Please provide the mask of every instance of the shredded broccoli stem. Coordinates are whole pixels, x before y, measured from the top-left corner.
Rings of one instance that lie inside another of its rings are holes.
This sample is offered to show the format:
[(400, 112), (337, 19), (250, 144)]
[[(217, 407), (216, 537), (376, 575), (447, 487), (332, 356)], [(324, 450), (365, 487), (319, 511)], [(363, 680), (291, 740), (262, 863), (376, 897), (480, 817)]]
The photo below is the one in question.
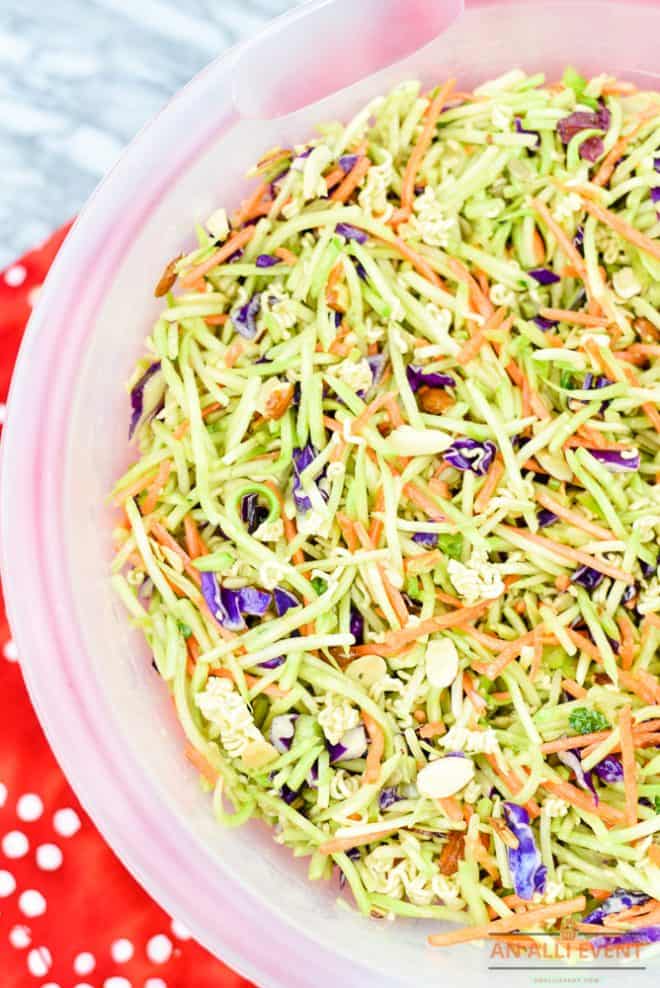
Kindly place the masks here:
[(659, 900), (660, 698), (658, 539), (660, 532), (660, 227), (654, 190), (660, 188), (660, 95), (567, 70), (559, 87), (515, 70), (456, 100), (408, 81), (302, 146), (268, 153), (251, 174), (262, 184), (261, 203), (247, 199), (222, 238), (197, 223), (198, 248), (173, 265), (175, 277), (130, 384), (138, 456), (110, 494), (123, 514), (116, 527), (111, 581), (131, 620), (144, 633), (222, 827), (262, 817), (296, 856), (307, 856), (310, 880), (341, 878), (363, 914), (480, 924), (512, 914), (510, 894), (551, 903), (585, 893), (593, 910), (592, 889), (635, 889)]

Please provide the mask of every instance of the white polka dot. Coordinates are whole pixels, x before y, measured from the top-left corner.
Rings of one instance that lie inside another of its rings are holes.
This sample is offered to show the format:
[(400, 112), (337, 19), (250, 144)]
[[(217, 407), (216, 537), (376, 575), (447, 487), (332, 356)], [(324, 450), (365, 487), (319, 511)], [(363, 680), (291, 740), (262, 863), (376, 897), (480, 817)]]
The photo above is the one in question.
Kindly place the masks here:
[(17, 814), (20, 820), (24, 822), (33, 822), (40, 818), (43, 813), (44, 807), (42, 800), (37, 794), (29, 793), (21, 796), (18, 801), (17, 806)]
[(16, 888), (16, 882), (13, 875), (9, 872), (5, 870), (0, 870), (0, 898), (6, 898), (13, 894)]
[(16, 925), (9, 931), (9, 940), (12, 946), (16, 949), (26, 949), (31, 943), (31, 932), (28, 926), (22, 925)]
[(0, 808), (4, 806), (6, 802), (7, 796), (7, 787), (2, 783), (0, 783)]
[(62, 865), (63, 857), (62, 851), (57, 845), (48, 843), (38, 846), (36, 853), (36, 859), (38, 867), (42, 870), (47, 871), (55, 871)]
[(131, 983), (124, 977), (115, 976), (107, 979), (103, 982), (103, 988), (132, 988)]
[(28, 970), (36, 977), (42, 977), (46, 975), (52, 965), (52, 956), (48, 948), (42, 946), (30, 950), (27, 960)]
[(94, 955), (89, 952), (82, 952), (74, 958), (73, 968), (76, 974), (83, 976), (89, 974), (94, 970), (96, 963)]
[(53, 982), (49, 982), (42, 985), (41, 988), (60, 988), (60, 985), (57, 984)]
[(24, 857), (28, 853), (29, 847), (29, 842), (25, 834), (19, 831), (10, 831), (2, 838), (2, 849), (6, 857), (13, 859)]
[(159, 934), (149, 939), (146, 949), (148, 959), (153, 963), (161, 964), (166, 962), (171, 958), (173, 947), (171, 940), (164, 934)]
[(76, 811), (70, 808), (58, 810), (54, 815), (53, 820), (54, 828), (59, 835), (65, 837), (71, 837), (77, 833), (81, 826), (81, 821)]
[(34, 889), (30, 889), (21, 893), (18, 904), (21, 911), (25, 915), (31, 918), (42, 915), (46, 912), (47, 906), (46, 900), (41, 893)]
[(114, 942), (111, 946), (111, 955), (113, 960), (117, 963), (126, 963), (133, 957), (134, 951), (133, 944), (127, 939), (123, 938)]
[(15, 662), (18, 660), (18, 652), (17, 647), (14, 641), (11, 639), (6, 642), (3, 648), (3, 655), (8, 661)]
[(163, 979), (159, 978), (148, 978), (144, 984), (144, 988), (167, 988), (167, 984)]
[(191, 934), (184, 924), (181, 923), (177, 920), (173, 919), (171, 925), (171, 929), (174, 936), (181, 940), (187, 940), (191, 939)]
[(4, 279), (7, 285), (11, 287), (17, 287), (24, 283), (27, 276), (27, 271), (22, 265), (16, 264), (11, 267), (5, 272)]
[(93, 988), (93, 986), (88, 983), (77, 983), (77, 984), (72, 987), (74, 988)]

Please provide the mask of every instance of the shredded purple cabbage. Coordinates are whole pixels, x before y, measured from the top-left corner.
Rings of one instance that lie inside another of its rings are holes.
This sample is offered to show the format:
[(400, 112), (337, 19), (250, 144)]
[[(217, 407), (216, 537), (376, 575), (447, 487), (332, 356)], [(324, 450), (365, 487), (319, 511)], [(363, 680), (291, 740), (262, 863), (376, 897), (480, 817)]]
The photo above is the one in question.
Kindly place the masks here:
[(411, 364), (406, 367), (406, 373), (407, 379), (412, 391), (416, 392), (423, 386), (434, 388), (440, 388), (455, 387), (456, 383), (455, 379), (451, 375), (437, 372), (425, 372), (423, 368)]
[(365, 358), (370, 368), (372, 375), (372, 388), (379, 384), (383, 374), (387, 360), (386, 354), (378, 353), (377, 354), (369, 355)]
[(650, 897), (645, 893), (637, 891), (630, 891), (623, 889), (616, 889), (613, 893), (588, 915), (584, 918), (584, 923), (601, 924), (606, 916), (648, 902)]
[(359, 156), (355, 154), (341, 156), (338, 160), (338, 165), (341, 167), (345, 174), (348, 174), (353, 168), (357, 162)]
[(485, 475), (490, 467), (497, 451), (496, 445), (490, 439), (483, 442), (468, 438), (456, 439), (444, 452), (443, 456), (446, 461), (456, 468), (462, 471), (470, 470), (479, 476)]
[(417, 532), (412, 536), (412, 540), (416, 543), (424, 546), (430, 549), (436, 548), (438, 544), (439, 538), (437, 533), (427, 532)]
[(581, 145), (579, 154), (581, 159), (594, 163), (604, 154), (604, 143), (602, 138), (594, 135), (584, 141)]
[(347, 223), (338, 223), (335, 229), (335, 232), (347, 240), (354, 240), (363, 245), (369, 238), (367, 233)]
[(353, 635), (356, 644), (362, 644), (364, 640), (364, 617), (351, 603), (349, 625), (350, 634)]
[(546, 332), (558, 325), (558, 322), (555, 320), (548, 319), (539, 315), (536, 316), (531, 320), (540, 328), (542, 332)]
[(660, 173), (660, 157), (656, 157), (655, 159), (654, 157), (654, 170), (659, 173)]
[(261, 308), (261, 293), (255, 293), (244, 305), (233, 312), (231, 318), (236, 331), (242, 336), (247, 339), (252, 339), (256, 336), (258, 329), (256, 321)]
[(299, 715), (295, 713), (288, 713), (275, 716), (272, 721), (270, 729), (270, 736), (271, 742), (278, 752), (282, 753), (290, 750), (294, 739), (296, 721)]
[(540, 528), (546, 528), (558, 521), (558, 516), (548, 509), (541, 509), (537, 514), (537, 518)]
[(583, 769), (579, 753), (576, 749), (575, 750), (561, 751), (557, 753), (558, 759), (572, 771), (578, 784), (583, 790), (588, 791), (594, 796), (594, 804), (597, 806), (599, 802), (599, 798), (593, 783), (591, 772)]
[(268, 254), (260, 254), (256, 260), (256, 266), (260, 268), (268, 268), (276, 265), (280, 263), (279, 258), (273, 256)]
[(379, 808), (383, 810), (387, 809), (403, 798), (398, 791), (398, 786), (384, 788), (379, 795)]
[[(293, 489), (293, 496), (297, 509), (304, 513), (312, 509), (312, 505), (311, 499), (304, 493), (301, 482), (300, 477), (303, 471), (311, 464), (318, 454), (314, 446), (309, 442), (303, 447), (297, 447), (293, 449), (292, 458), (294, 470)], [(321, 490), (322, 496), (327, 500), (327, 494)]]
[(584, 229), (582, 225), (578, 225), (575, 235), (573, 239), (574, 246), (581, 252), (583, 252), (584, 240)]
[(660, 554), (659, 554), (654, 564), (650, 564), (641, 558), (640, 563), (640, 569), (645, 579), (650, 579), (658, 570), (660, 563)]
[(289, 609), (300, 606), (300, 601), (291, 592), (276, 586), (273, 592), (275, 607), (278, 616), (280, 617), (287, 613)]
[(591, 941), (592, 946), (597, 949), (626, 944), (648, 944), (660, 942), (660, 926), (651, 926), (628, 931), (629, 932), (594, 937)]
[(547, 868), (542, 864), (541, 854), (537, 847), (527, 811), (523, 807), (513, 803), (505, 802), (503, 807), (507, 824), (518, 841), (518, 848), (508, 848), (508, 861), (516, 894), (522, 899), (530, 901), (535, 893), (544, 893), (546, 885)]
[(651, 188), (650, 193), (651, 200), (654, 204), (660, 202), (660, 186)]
[(616, 473), (623, 472), (633, 472), (639, 470), (640, 464), (640, 455), (638, 451), (633, 449), (629, 450), (610, 450), (590, 449), (589, 453), (609, 470)]
[(211, 612), (220, 625), (231, 631), (238, 631), (245, 628), (245, 623), (240, 610), (238, 593), (220, 586), (215, 573), (211, 572), (201, 572), (201, 588), (204, 599)]
[[(601, 106), (597, 111), (576, 111), (559, 121), (557, 125), (557, 130), (564, 145), (568, 145), (572, 139), (583, 130), (597, 129), (603, 131), (607, 131), (609, 127), (611, 118), (610, 112), (605, 106)], [(584, 145), (589, 143), (589, 138), (580, 149), (580, 155), (582, 158)]]
[(130, 397), (131, 415), (128, 435), (130, 440), (133, 436), (144, 411), (144, 392), (147, 382), (161, 369), (161, 361), (156, 361), (146, 370), (133, 387), (130, 392)]
[(284, 664), (286, 660), (284, 656), (279, 656), (272, 659), (267, 660), (258, 664), (260, 668), (271, 669), (279, 668)]
[(545, 267), (538, 268), (528, 271), (528, 274), (538, 282), (541, 286), (548, 286), (560, 282), (560, 278), (556, 273)]
[(571, 582), (579, 585), (591, 592), (597, 588), (604, 578), (602, 573), (586, 565), (582, 565), (573, 572), (571, 578)]
[(514, 123), (516, 132), (520, 134), (525, 134), (534, 136), (536, 139), (535, 147), (540, 146), (541, 140), (540, 133), (536, 131), (523, 128), (521, 117), (515, 117)]
[(367, 737), (365, 727), (359, 726), (346, 731), (338, 744), (327, 743), (327, 749), (329, 753), (331, 763), (360, 758), (366, 754), (367, 748)]
[(623, 782), (623, 768), (621, 760), (613, 755), (608, 755), (593, 768), (600, 781), (609, 784)]
[(292, 804), (299, 795), (300, 794), (300, 790), (295, 791), (290, 789), (285, 783), (280, 790), (280, 795), (283, 801), (288, 805)]
[(260, 525), (268, 516), (268, 510), (259, 504), (258, 496), (255, 491), (243, 496), (241, 503), (241, 517), (246, 526), (248, 533), (253, 534)]
[(241, 613), (253, 616), (263, 616), (268, 609), (273, 598), (269, 592), (253, 587), (247, 586), (236, 591), (238, 598), (238, 602)]

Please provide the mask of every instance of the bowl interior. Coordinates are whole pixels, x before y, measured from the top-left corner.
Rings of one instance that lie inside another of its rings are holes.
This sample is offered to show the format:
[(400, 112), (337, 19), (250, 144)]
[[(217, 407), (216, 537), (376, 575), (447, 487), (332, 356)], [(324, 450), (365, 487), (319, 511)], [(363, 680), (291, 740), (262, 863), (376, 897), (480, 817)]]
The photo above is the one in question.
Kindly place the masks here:
[[(331, 985), (341, 976), (347, 985), (402, 984), (464, 971), (474, 984), (487, 984), (486, 950), (434, 952), (423, 946), (427, 923), (369, 923), (336, 905), (337, 885), (307, 883), (304, 865), (278, 846), (259, 823), (226, 832), (215, 825), (209, 800), (182, 754), (182, 736), (163, 686), (152, 669), (146, 648), (107, 584), (113, 514), (105, 507), (107, 491), (134, 455), (127, 444), (128, 401), (123, 387), (159, 309), (151, 291), (165, 263), (190, 242), (189, 230), (219, 205), (234, 206), (245, 187), (244, 173), (266, 148), (305, 140), (317, 122), (351, 116), (364, 102), (401, 80), (418, 76), (428, 84), (455, 74), (463, 88), (517, 66), (558, 78), (567, 63), (589, 73), (607, 71), (657, 89), (656, 52), (660, 11), (629, 3), (548, 3), (503, 4), (470, 10), (441, 37), (413, 56), (312, 107), (272, 120), (241, 119), (230, 100), (231, 56), (208, 69), (141, 135), (86, 209), (45, 290), (17, 370), (4, 460), (3, 552), (12, 562), (8, 583), (9, 605), (32, 694), (54, 748), (96, 822), (141, 881), (209, 947), (264, 985)], [(30, 588), (38, 587), (44, 619), (36, 623), (28, 602)], [(31, 546), (17, 563), (11, 547)]]

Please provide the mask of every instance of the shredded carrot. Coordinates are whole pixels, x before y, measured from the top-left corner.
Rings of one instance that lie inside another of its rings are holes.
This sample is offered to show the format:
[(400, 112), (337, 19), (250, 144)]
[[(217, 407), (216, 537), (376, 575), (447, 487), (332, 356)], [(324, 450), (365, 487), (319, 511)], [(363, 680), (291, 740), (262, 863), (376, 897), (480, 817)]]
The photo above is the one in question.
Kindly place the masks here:
[[(258, 213), (262, 200), (270, 191), (270, 182), (263, 182), (255, 188), (253, 192), (241, 205), (234, 215), (233, 220), (233, 225), (238, 228), (242, 226), (249, 220), (255, 217)], [(269, 208), (272, 203), (268, 203)]]
[(319, 852), (324, 855), (331, 855), (345, 852), (354, 848), (366, 845), (386, 838), (397, 832), (394, 828), (387, 828), (382, 830), (360, 835), (357, 834), (351, 837), (335, 838), (325, 842), (318, 847)]
[[(569, 546), (564, 545), (546, 537), (526, 531), (524, 535), (524, 539), (559, 556), (574, 562), (589, 566), (594, 569), (615, 580), (620, 580), (628, 584), (633, 582), (633, 577), (624, 571), (595, 556)], [(520, 534), (519, 530), (511, 526), (501, 525), (504, 529), (513, 533)]]
[(381, 394), (375, 399), (367, 405), (365, 409), (357, 416), (352, 420), (351, 431), (354, 435), (358, 435), (369, 420), (374, 414), (385, 406), (389, 396), (394, 397), (393, 391)]
[(445, 105), (455, 86), (455, 79), (449, 79), (440, 89), (426, 110), (423, 127), (409, 158), (402, 180), (401, 203), (402, 208), (408, 216), (412, 211), (415, 191), (415, 181), (434, 136), (438, 119)]
[(560, 225), (554, 218), (546, 205), (537, 199), (532, 199), (531, 206), (536, 211), (552, 234), (566, 260), (570, 262), (578, 273), (580, 277), (586, 284), (587, 280), (587, 273), (585, 261), (571, 240)]
[(522, 390), (529, 406), (529, 410), (540, 419), (548, 419), (550, 414), (543, 401), (539, 395), (532, 389), (524, 374), (512, 358), (506, 365), (505, 369), (514, 383)]
[(358, 186), (369, 170), (371, 166), (371, 160), (366, 156), (361, 156), (354, 166), (339, 185), (332, 193), (330, 197), (333, 202), (346, 202)]
[(284, 247), (278, 247), (273, 252), (274, 256), (281, 260), (289, 266), (294, 266), (298, 263), (298, 258), (296, 254)]
[(635, 744), (633, 733), (632, 708), (628, 703), (619, 714), (619, 728), (621, 743), (621, 750), (624, 780), (625, 802), (625, 814), (627, 826), (634, 826), (637, 821), (637, 804), (638, 800), (636, 775)]
[(444, 558), (442, 553), (437, 550), (429, 550), (408, 558), (404, 559), (404, 569), (407, 574), (414, 574), (428, 572)]
[(118, 490), (114, 496), (114, 504), (120, 505), (130, 498), (138, 496), (142, 493), (153, 483), (159, 472), (159, 468), (157, 467), (133, 481), (133, 482)]
[(207, 325), (212, 326), (220, 326), (224, 325), (228, 322), (230, 318), (228, 314), (224, 313), (225, 314), (212, 315), (204, 317), (204, 321)]
[(245, 350), (245, 344), (242, 340), (237, 338), (230, 344), (225, 353), (224, 358), (224, 363), (227, 368), (232, 368), (241, 357)]
[(535, 927), (549, 920), (584, 911), (586, 904), (586, 899), (583, 894), (572, 899), (548, 905), (530, 908), (525, 913), (514, 913), (510, 916), (500, 918), (489, 923), (477, 926), (467, 927), (445, 933), (429, 935), (428, 941), (431, 946), (447, 946), (486, 938), (494, 934), (507, 933), (520, 929), (523, 925), (527, 927)]
[(602, 223), (617, 232), (624, 240), (648, 254), (657, 260), (660, 260), (660, 243), (643, 234), (616, 214), (582, 195), (584, 209)]
[[(509, 790), (512, 796), (516, 796), (523, 786), (523, 782), (513, 769), (508, 768), (504, 765), (500, 763), (496, 755), (488, 753), (484, 756), (488, 762), (498, 776), (505, 784)], [(537, 818), (540, 814), (540, 810), (535, 800), (529, 800), (525, 807), (532, 818)]]
[(182, 286), (189, 287), (214, 268), (230, 257), (237, 251), (245, 246), (251, 240), (255, 233), (255, 226), (249, 226), (238, 231), (229, 238), (226, 243), (205, 260), (191, 269), (181, 280)]
[(352, 651), (354, 655), (367, 654), (378, 654), (384, 657), (397, 655), (405, 646), (423, 636), (451, 627), (457, 627), (471, 622), (482, 616), (493, 603), (491, 599), (472, 606), (459, 608), (453, 612), (436, 618), (429, 618), (412, 626), (408, 626), (387, 636), (383, 642), (354, 647)]
[(651, 844), (648, 849), (647, 853), (648, 857), (651, 862), (655, 867), (660, 868), (660, 845), (655, 844)]
[(577, 311), (543, 307), (540, 310), (540, 315), (544, 318), (566, 322), (587, 327), (606, 327), (608, 322), (607, 318)]
[[(644, 402), (641, 407), (651, 422), (658, 433), (660, 433), (660, 412), (655, 404), (651, 402)], [(637, 387), (641, 387), (640, 382), (633, 370), (629, 367), (624, 367), (624, 374), (630, 384)]]
[(149, 533), (159, 544), (164, 546), (177, 555), (182, 560), (185, 572), (194, 583), (199, 587), (201, 583), (201, 576), (199, 571), (193, 566), (190, 558), (186, 552), (164, 527), (161, 523), (152, 521), (149, 529)]
[(384, 527), (384, 522), (382, 518), (376, 517), (376, 514), (381, 514), (384, 510), (384, 493), (382, 488), (379, 488), (376, 494), (375, 501), (373, 507), (373, 516), (368, 535), (371, 545), (377, 549), (381, 539)]
[(576, 807), (601, 818), (606, 824), (617, 825), (623, 824), (626, 818), (622, 812), (610, 806), (602, 801), (596, 806), (591, 794), (587, 794), (570, 783), (557, 780), (544, 780), (540, 785), (549, 792)]
[(395, 236), (393, 240), (382, 238), (374, 238), (391, 247), (394, 247), (403, 258), (408, 261), (419, 274), (437, 287), (443, 288), (444, 284), (442, 280), (424, 257), (408, 245), (402, 238)]
[(463, 821), (463, 815), (460, 804), (458, 802), (454, 797), (447, 797), (443, 798), (438, 798), (436, 801), (438, 805), (448, 818), (454, 821), (459, 822)]
[(355, 552), (358, 547), (358, 540), (354, 529), (353, 522), (344, 514), (340, 512), (337, 512), (336, 518), (346, 544), (351, 552)]
[[(534, 644), (536, 631), (532, 630), (524, 634), (504, 647), (496, 658), (490, 663), (479, 663), (473, 660), (472, 665), (478, 672), (483, 674), (489, 679), (494, 680), (500, 675), (509, 664), (519, 657), (523, 648)], [(542, 634), (544, 626), (539, 626)]]
[(464, 284), (468, 287), (468, 296), (474, 310), (488, 321), (494, 314), (495, 310), (488, 294), (484, 292), (479, 284), (472, 275), (464, 263), (458, 259), (450, 257), (447, 261), (447, 265), (458, 281)]
[(589, 895), (597, 901), (603, 901), (611, 896), (611, 890), (593, 888), (589, 890)]
[(481, 514), (486, 508), (492, 497), (495, 493), (504, 474), (505, 470), (503, 461), (497, 456), (493, 461), (483, 482), (482, 486), (474, 502), (474, 514)]
[[(174, 438), (181, 439), (186, 435), (190, 427), (189, 420), (185, 420), (174, 430), (173, 434)], [(201, 413), (203, 420), (223, 407), (220, 403), (215, 402), (203, 409)]]
[(184, 529), (187, 553), (191, 559), (195, 559), (208, 553), (208, 550), (200, 534), (197, 526), (192, 516), (189, 514), (184, 517)]
[(409, 482), (403, 486), (402, 493), (414, 504), (425, 512), (432, 521), (447, 521), (438, 505), (413, 483)]
[(184, 749), (185, 756), (188, 760), (206, 780), (208, 782), (215, 785), (219, 778), (219, 773), (201, 753), (188, 742)]
[(591, 521), (579, 512), (569, 509), (555, 499), (545, 490), (540, 489), (536, 491), (536, 499), (543, 507), (557, 515), (557, 516), (598, 539), (609, 541), (616, 541), (616, 535), (610, 530)]
[(626, 670), (621, 670), (619, 674), (620, 681), (629, 691), (637, 695), (647, 704), (654, 705), (660, 702), (660, 684), (658, 684), (657, 678), (643, 669), (637, 669), (634, 673)]
[(571, 696), (578, 699), (582, 699), (588, 695), (588, 691), (573, 680), (569, 679), (563, 679), (561, 682), (562, 689)]
[(427, 740), (444, 735), (446, 732), (446, 728), (444, 724), (438, 721), (439, 722), (429, 722), (422, 727), (418, 732), (420, 737)]

